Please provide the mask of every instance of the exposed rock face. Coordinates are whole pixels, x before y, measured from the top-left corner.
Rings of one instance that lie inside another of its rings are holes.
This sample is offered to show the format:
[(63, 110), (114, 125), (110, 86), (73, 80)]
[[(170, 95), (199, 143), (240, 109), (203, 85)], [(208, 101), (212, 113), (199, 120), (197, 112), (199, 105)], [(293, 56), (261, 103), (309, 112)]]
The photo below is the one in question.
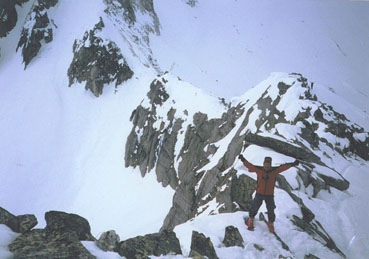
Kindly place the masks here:
[(45, 214), (47, 225), (45, 229), (38, 229), (28, 230), (34, 226), (34, 216), (30, 215), (19, 216), (19, 229), (24, 232), (9, 245), (9, 251), (13, 253), (15, 259), (31, 258), (36, 259), (63, 258), (77, 258), (90, 259), (94, 258), (82, 244), (80, 240), (95, 240), (90, 233), (90, 227), (87, 220), (75, 214), (69, 214), (62, 212), (50, 211)]
[(96, 241), (96, 245), (101, 249), (104, 251), (114, 251), (116, 246), (117, 246), (120, 241), (120, 238), (118, 234), (113, 230), (109, 231), (108, 231), (101, 234), (100, 238)]
[(4, 224), (9, 227), (12, 231), (19, 233), (24, 233), (32, 229), (32, 228), (38, 224), (36, 217), (33, 215), (28, 214), (26, 215), (15, 216), (4, 209), (0, 207), (0, 224)]
[(164, 231), (160, 233), (150, 234), (144, 236), (140, 236), (126, 240), (121, 242), (117, 245), (116, 250), (121, 256), (125, 256), (127, 258), (148, 258), (148, 256), (157, 256), (166, 255), (170, 253), (177, 254), (182, 254), (180, 246), (179, 241), (173, 231)]
[(218, 258), (213, 245), (209, 237), (205, 237), (205, 235), (204, 234), (193, 231), (192, 234), (191, 246), (191, 250), (189, 256), (194, 258), (199, 257), (201, 258), (206, 256), (207, 258), (212, 259), (216, 259)]
[(26, 19), (19, 42), (17, 48), (22, 48), (23, 61), (25, 64), (25, 69), (31, 61), (38, 53), (42, 45), (41, 42), (44, 40), (46, 44), (53, 40), (53, 28), (56, 28), (56, 26), (53, 21), (53, 20), (48, 17), (48, 9), (55, 6), (58, 2), (58, 0), (36, 0), (31, 10)]
[(242, 237), (238, 229), (239, 228), (237, 228), (233, 226), (227, 226), (225, 230), (225, 236), (223, 242), (223, 243), (226, 247), (237, 246), (244, 248), (244, 242)]
[(16, 5), (20, 6), (24, 3), (28, 1), (29, 0), (2, 0), (0, 3), (0, 38), (5, 37), (7, 36), (10, 31), (14, 28), (16, 24), (18, 19), (18, 15), (16, 9)]
[(129, 67), (121, 53), (121, 51), (114, 42), (100, 37), (98, 33), (102, 31), (104, 24), (102, 19), (100, 16), (100, 22), (95, 25), (94, 29), (85, 33), (82, 40), (75, 41), (73, 48), (74, 58), (68, 70), (69, 82), (69, 86), (76, 82), (86, 82), (85, 89), (91, 91), (97, 98), (102, 94), (104, 85), (115, 82), (115, 87), (131, 78), (134, 72)]

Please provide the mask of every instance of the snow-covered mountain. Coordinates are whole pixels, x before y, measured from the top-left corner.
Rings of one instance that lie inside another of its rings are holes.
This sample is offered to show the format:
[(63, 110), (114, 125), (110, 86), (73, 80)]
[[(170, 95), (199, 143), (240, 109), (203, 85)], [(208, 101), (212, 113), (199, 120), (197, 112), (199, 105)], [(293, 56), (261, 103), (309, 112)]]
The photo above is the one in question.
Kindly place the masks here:
[[(369, 206), (362, 201), (367, 197), (366, 180), (369, 170), (369, 121), (362, 104), (357, 105), (337, 94), (338, 90), (325, 82), (337, 83), (328, 72), (323, 84), (310, 81), (296, 69), (285, 73), (275, 73), (240, 96), (229, 100), (212, 96), (182, 79), (190, 69), (168, 69), (166, 64), (177, 53), (181, 67), (185, 64), (182, 60), (186, 49), (173, 50), (176, 39), (169, 43), (175, 29), (168, 18), (198, 17), (205, 20), (208, 1), (172, 1), (176, 3), (137, 0), (63, 1), (19, 1), (5, 1), (0, 4), (0, 87), (0, 151), (1, 184), (0, 206), (16, 215), (35, 214), (39, 223), (37, 227), (50, 231), (50, 216), (44, 217), (45, 212), (54, 210), (77, 214), (89, 220), (92, 235), (98, 237), (105, 231), (114, 229), (123, 240), (145, 234), (175, 230), (183, 255), (163, 255), (169, 258), (186, 258), (193, 255), (191, 240), (194, 230), (209, 237), (219, 258), (364, 258), (369, 252), (367, 243), (369, 232), (366, 222)], [(265, 156), (273, 156), (273, 165), (300, 160), (300, 165), (278, 176), (275, 194), (277, 219), (275, 225), (278, 238), (268, 232), (262, 216), (256, 223), (256, 232), (249, 232), (244, 222), (255, 188), (255, 175), (249, 172), (237, 158), (241, 153), (252, 163), (261, 165)], [(0, 224), (0, 256), (6, 258), (12, 256), (7, 247), (19, 235)], [(227, 226), (236, 226), (243, 240), (243, 247), (228, 247), (223, 240)], [(97, 249), (92, 241), (83, 241), (84, 246), (97, 258), (119, 258), (118, 253), (107, 253)], [(1, 214), (0, 223), (9, 225), (6, 214)], [(123, 241), (115, 250), (123, 256)], [(177, 14), (165, 15), (164, 11), (177, 10)], [(236, 1), (228, 6), (232, 10), (240, 3)], [(216, 2), (213, 7), (224, 8), (223, 4)], [(209, 25), (204, 20), (201, 32)], [(196, 22), (195, 33), (202, 23)], [(41, 232), (32, 229), (31, 235)], [(360, 102), (366, 97), (360, 94)]]

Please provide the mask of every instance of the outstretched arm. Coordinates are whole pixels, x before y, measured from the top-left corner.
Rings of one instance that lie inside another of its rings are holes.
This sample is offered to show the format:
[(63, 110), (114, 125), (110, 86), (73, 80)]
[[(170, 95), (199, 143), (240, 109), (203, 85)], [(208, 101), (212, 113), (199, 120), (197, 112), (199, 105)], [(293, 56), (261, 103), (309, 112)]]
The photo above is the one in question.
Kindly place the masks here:
[(285, 171), (294, 166), (300, 165), (299, 164), (299, 162), (300, 161), (296, 160), (292, 163), (287, 163), (280, 166), (276, 169), (276, 173), (279, 174), (277, 173), (281, 173)]
[(243, 162), (244, 166), (251, 172), (256, 172), (258, 169), (252, 164), (245, 159), (242, 154), (240, 156), (239, 154), (239, 159)]

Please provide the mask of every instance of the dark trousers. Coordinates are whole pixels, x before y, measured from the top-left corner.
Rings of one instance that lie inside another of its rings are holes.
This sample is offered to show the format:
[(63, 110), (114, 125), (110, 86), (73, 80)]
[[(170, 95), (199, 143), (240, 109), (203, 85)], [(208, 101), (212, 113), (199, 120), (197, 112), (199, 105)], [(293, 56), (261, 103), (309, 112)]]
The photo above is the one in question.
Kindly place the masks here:
[(263, 200), (265, 201), (268, 213), (268, 219), (270, 222), (274, 222), (275, 220), (275, 216), (274, 209), (276, 208), (273, 195), (265, 195), (257, 193), (256, 193), (255, 197), (251, 205), (251, 208), (249, 212), (249, 216), (252, 218), (254, 218), (257, 213), (259, 209), (262, 204)]

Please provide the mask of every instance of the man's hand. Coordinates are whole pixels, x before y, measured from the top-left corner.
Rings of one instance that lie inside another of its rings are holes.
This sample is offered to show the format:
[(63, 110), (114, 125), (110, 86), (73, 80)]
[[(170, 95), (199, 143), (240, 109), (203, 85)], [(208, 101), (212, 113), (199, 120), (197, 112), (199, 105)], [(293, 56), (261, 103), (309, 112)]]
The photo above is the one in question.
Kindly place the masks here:
[(238, 158), (243, 162), (246, 161), (246, 160), (241, 153)]
[(299, 161), (297, 160), (296, 160), (291, 164), (294, 166), (298, 166), (299, 165)]

